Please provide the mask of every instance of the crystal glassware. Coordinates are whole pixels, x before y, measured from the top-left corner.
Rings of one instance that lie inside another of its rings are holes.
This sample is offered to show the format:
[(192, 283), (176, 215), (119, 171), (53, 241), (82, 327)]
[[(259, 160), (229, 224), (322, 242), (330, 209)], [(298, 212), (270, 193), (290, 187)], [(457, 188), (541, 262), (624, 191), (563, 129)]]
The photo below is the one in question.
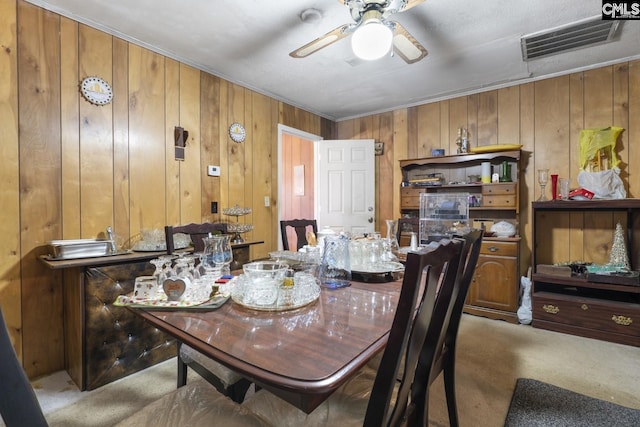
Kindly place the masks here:
[(217, 267), (221, 268), (221, 275), (230, 275), (230, 265), (233, 260), (233, 256), (231, 244), (231, 235), (221, 234), (223, 235), (214, 235), (210, 238), (213, 240), (213, 259)]
[(538, 169), (538, 182), (540, 186), (541, 192), (541, 194), (537, 201), (547, 201), (546, 193), (545, 189), (549, 179), (549, 169)]

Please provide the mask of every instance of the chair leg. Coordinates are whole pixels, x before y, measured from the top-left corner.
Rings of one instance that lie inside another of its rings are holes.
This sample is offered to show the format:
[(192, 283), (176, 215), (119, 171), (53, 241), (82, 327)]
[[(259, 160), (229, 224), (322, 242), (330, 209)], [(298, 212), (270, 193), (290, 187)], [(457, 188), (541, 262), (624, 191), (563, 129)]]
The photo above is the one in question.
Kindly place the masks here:
[(185, 385), (186, 385), (187, 379), (187, 364), (181, 359), (180, 354), (180, 347), (181, 343), (178, 344), (177, 368), (177, 389)]
[(251, 382), (244, 378), (233, 384), (227, 387), (226, 393), (231, 400), (238, 403), (242, 403), (250, 386), (251, 386)]
[(458, 427), (458, 420), (456, 399), (455, 386), (455, 361), (448, 357), (443, 370), (445, 392), (448, 411), (450, 426), (453, 427)]

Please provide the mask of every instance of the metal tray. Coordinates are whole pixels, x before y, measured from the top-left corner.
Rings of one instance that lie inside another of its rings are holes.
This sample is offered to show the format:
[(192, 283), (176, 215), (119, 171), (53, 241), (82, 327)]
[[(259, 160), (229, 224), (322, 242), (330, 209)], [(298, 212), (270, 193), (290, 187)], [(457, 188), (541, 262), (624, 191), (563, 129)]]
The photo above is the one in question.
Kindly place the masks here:
[(86, 258), (113, 255), (110, 250), (114, 245), (114, 240), (84, 239), (77, 239), (75, 240), (53, 240), (48, 242), (51, 259), (61, 260), (62, 259), (69, 259)]

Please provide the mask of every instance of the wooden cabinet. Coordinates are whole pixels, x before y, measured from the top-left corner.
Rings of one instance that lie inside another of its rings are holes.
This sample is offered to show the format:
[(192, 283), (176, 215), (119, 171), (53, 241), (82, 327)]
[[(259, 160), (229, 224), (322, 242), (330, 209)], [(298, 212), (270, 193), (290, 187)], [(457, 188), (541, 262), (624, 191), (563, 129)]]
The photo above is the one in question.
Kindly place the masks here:
[[(469, 193), (471, 202), (469, 209), (469, 225), (479, 227), (482, 222), (488, 230), (494, 222), (509, 221), (516, 227), (516, 236), (507, 238), (485, 237), (483, 243), (475, 274), (470, 288), (464, 312), (517, 323), (516, 313), (519, 299), (519, 196), (519, 172), (520, 150), (489, 153), (457, 155), (404, 160), (400, 161), (403, 179), (400, 195), (400, 205), (403, 216), (419, 217), (420, 195), (424, 193)], [(511, 174), (506, 181), (492, 183), (483, 183), (472, 181), (470, 177), (481, 175), (481, 166), (482, 162), (491, 162), (492, 172), (502, 175), (502, 169), (506, 163)]]
[(640, 346), (640, 286), (632, 281), (626, 282), (613, 278), (611, 283), (605, 283), (586, 274), (554, 274), (554, 270), (541, 267), (568, 261), (566, 253), (572, 254), (574, 259), (601, 264), (608, 262), (608, 256), (613, 240), (616, 224), (620, 223), (626, 230), (626, 246), (632, 271), (637, 271), (640, 267), (640, 199), (622, 199), (616, 200), (566, 201), (532, 202), (532, 225), (533, 239), (532, 264), (534, 268), (532, 302), (534, 327), (636, 346)]
[(483, 315), (487, 317), (508, 320), (512, 322), (517, 322), (516, 314), (518, 302), (518, 294), (514, 289), (514, 285), (519, 279), (518, 271), (519, 249), (518, 238), (513, 241), (494, 240), (489, 238), (483, 241), (479, 258), (467, 299), (466, 312), (473, 314)]

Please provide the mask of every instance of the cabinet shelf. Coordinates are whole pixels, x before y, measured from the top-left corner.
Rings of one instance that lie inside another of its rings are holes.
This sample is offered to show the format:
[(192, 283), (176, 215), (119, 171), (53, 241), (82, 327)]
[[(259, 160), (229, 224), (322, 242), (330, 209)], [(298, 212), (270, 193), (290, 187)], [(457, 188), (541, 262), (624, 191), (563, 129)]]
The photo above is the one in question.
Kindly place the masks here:
[[(564, 277), (534, 272), (532, 276), (533, 287), (532, 298), (534, 327), (630, 345), (640, 346), (640, 286), (627, 284), (592, 282), (585, 276)], [(632, 270), (637, 270), (640, 264), (640, 199), (616, 199), (610, 200), (532, 202), (532, 232), (533, 236), (532, 265), (534, 269), (540, 264), (547, 264), (564, 261), (557, 259), (559, 253), (568, 253), (571, 242), (582, 241), (584, 248), (596, 248), (582, 251), (588, 256), (600, 257), (600, 259), (584, 259), (585, 262), (606, 263), (606, 251), (597, 248), (610, 248), (615, 225), (618, 221), (626, 226), (626, 245)], [(578, 248), (574, 245), (571, 250), (575, 253)], [(553, 255), (554, 250), (564, 250)]]

